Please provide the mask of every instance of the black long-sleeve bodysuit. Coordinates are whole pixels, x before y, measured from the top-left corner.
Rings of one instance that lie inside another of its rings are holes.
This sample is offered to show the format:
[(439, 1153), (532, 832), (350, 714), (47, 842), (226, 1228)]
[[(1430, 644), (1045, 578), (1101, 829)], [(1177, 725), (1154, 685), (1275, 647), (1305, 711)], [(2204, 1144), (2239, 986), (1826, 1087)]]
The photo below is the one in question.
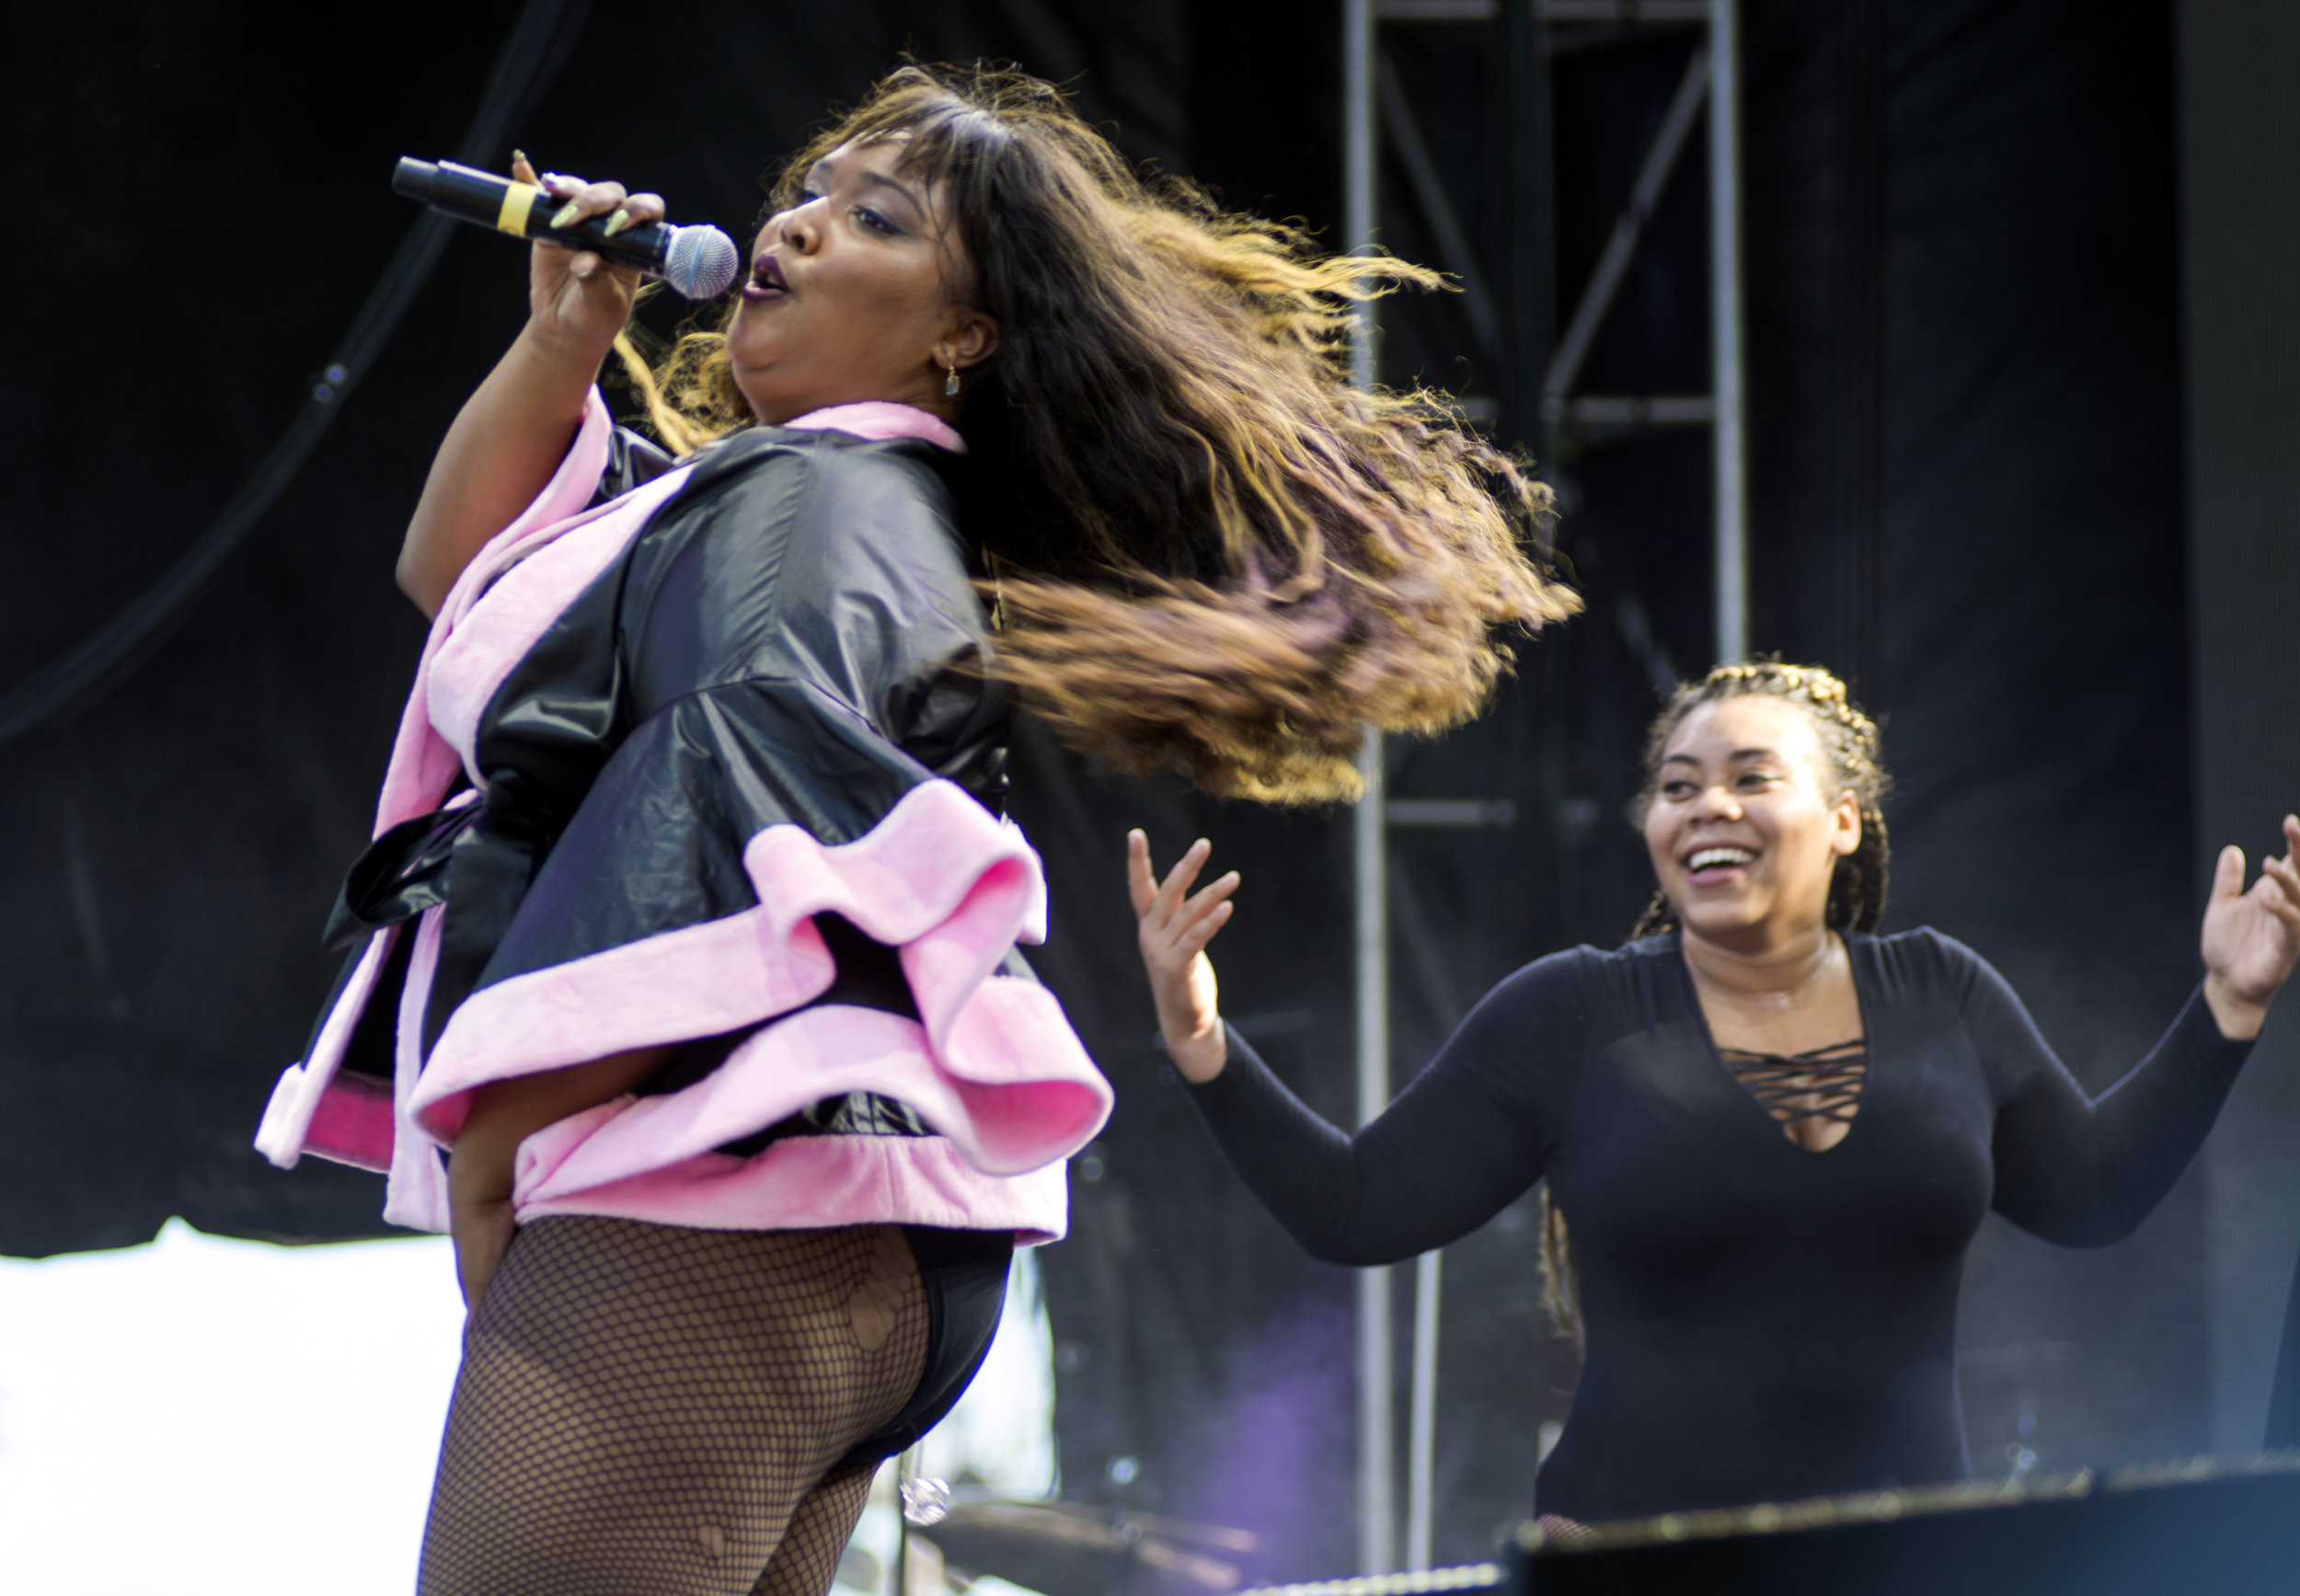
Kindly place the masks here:
[(1231, 1032), (1228, 1068), (1192, 1096), (1235, 1168), (1291, 1233), (1318, 1258), (1363, 1266), (1395, 1261), (1461, 1237), (1544, 1177), (1570, 1227), (1587, 1340), (1585, 1364), (1565, 1430), (1536, 1482), (1539, 1510), (1586, 1521), (1962, 1478), (1968, 1472), (1952, 1358), (1958, 1291), (1964, 1252), (1987, 1210), (2064, 1246), (2102, 1246), (2133, 1230), (2189, 1165), (2249, 1048), (2224, 1040), (2199, 993), (2145, 1061), (2096, 1104), (2060, 1064), (2002, 977), (1961, 943), (1922, 929), (1892, 937), (1847, 937), (1868, 1046), (1867, 1075), (1849, 1134), (1825, 1153), (1800, 1149), (1728, 1071), (1712, 1044), (1674, 934), (1605, 953), (1585, 947), (1530, 964), (1497, 987), (1386, 1112), (1352, 1140), (1307, 1110)]

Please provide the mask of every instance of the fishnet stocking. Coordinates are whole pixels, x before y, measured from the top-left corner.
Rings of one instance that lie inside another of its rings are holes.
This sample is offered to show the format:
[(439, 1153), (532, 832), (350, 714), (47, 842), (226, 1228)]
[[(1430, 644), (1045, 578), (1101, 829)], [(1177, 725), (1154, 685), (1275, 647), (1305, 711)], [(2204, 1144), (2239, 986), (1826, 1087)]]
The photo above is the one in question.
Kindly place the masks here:
[(711, 1232), (594, 1218), (549, 1217), (522, 1228), (469, 1326), (434, 1488), (418, 1585), (422, 1596), (823, 1596), (876, 1471), (838, 1462), (850, 1446), (894, 1418), (921, 1380), (930, 1324), (925, 1292), (902, 1233), (891, 1225), (781, 1233)]
[(777, 1549), (755, 1585), (751, 1596), (821, 1596), (827, 1590), (867, 1501), (879, 1464), (861, 1464), (834, 1468), (803, 1498), (792, 1515)]

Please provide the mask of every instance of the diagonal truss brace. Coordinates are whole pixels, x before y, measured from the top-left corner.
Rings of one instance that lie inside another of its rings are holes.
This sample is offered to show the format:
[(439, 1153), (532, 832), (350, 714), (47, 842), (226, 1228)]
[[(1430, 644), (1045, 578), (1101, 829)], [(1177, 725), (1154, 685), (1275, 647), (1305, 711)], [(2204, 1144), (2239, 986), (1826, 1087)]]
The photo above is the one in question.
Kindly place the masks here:
[(1376, 67), (1381, 125), (1409, 181), (1446, 272), (1456, 280), (1461, 291), (1460, 303), (1489, 370), (1497, 373), (1502, 369), (1502, 339), (1492, 295), (1476, 262), (1476, 255), (1443, 181), (1408, 97), (1391, 62), (1384, 55)]
[(1705, 41), (1695, 47), (1684, 75), (1638, 176), (1629, 202), (1617, 220), (1543, 379), (1541, 394), (1543, 415), (1554, 424), (1566, 419), (1568, 397), (1633, 259), (1639, 244), (1703, 106), (1709, 76), (1709, 45)]

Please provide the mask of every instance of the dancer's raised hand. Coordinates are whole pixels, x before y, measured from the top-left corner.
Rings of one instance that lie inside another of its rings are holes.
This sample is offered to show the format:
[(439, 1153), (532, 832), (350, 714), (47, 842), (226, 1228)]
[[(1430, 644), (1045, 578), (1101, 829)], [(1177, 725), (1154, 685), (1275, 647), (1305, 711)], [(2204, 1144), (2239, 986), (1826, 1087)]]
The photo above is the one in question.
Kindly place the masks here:
[(1132, 901), (1138, 918), (1138, 944), (1152, 986), (1161, 1031), (1177, 1071), (1190, 1082), (1204, 1083), (1219, 1074), (1226, 1062), (1226, 1043), (1218, 1010), (1216, 980), (1204, 948), (1231, 915), (1240, 877), (1233, 870), (1191, 894), (1190, 889), (1212, 852), (1203, 838), (1188, 849), (1162, 882), (1155, 878), (1145, 833), (1136, 829), (1128, 833), (1128, 878)]
[(2261, 876), (2247, 890), (2243, 852), (2232, 845), (2220, 853), (2202, 925), (2201, 949), (2207, 971), (2203, 991), (2223, 1035), (2232, 1039), (2246, 1039), (2258, 1034), (2271, 1002), (2300, 959), (2300, 870), (2295, 870), (2295, 857), (2300, 855), (2300, 819), (2288, 814), (2283, 821), (2287, 855), (2263, 860)]

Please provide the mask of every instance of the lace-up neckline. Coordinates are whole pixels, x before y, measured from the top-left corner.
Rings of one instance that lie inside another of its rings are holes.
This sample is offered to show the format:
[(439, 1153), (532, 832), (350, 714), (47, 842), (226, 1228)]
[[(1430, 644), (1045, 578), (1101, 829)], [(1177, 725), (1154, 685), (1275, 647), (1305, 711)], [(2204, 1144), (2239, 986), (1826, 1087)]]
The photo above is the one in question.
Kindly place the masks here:
[(1737, 1082), (1780, 1124), (1790, 1141), (1809, 1150), (1821, 1151), (1836, 1144), (1846, 1132), (1831, 1127), (1849, 1127), (1857, 1111), (1867, 1070), (1868, 1050), (1863, 1037), (1787, 1055), (1719, 1046), (1718, 1053)]

